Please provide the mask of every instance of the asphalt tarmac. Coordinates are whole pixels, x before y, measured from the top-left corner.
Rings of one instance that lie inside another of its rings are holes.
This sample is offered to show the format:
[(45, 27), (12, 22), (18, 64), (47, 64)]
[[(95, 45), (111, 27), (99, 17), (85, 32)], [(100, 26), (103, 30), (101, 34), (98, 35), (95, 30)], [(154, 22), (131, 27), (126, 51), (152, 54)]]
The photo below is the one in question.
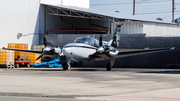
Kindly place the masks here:
[(26, 68), (10, 69), (0, 68), (0, 101), (92, 101), (137, 101), (180, 101), (180, 69), (150, 69), (140, 68), (142, 69), (134, 68), (113, 68), (112, 71), (108, 71), (104, 68), (86, 68), (80, 67), (78, 68), (72, 68), (71, 71), (63, 71), (62, 68)]

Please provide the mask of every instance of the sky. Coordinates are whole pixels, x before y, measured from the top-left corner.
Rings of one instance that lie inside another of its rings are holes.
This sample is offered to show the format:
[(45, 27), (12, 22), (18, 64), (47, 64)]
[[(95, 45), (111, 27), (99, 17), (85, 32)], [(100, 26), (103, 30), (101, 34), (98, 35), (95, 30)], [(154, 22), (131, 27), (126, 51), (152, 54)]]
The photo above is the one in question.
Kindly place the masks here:
[[(134, 16), (137, 16), (152, 20), (156, 20), (156, 18), (162, 18), (163, 20), (163, 22), (171, 22), (172, 20), (172, 0), (135, 0), (136, 4), (136, 7), (135, 11), (136, 15)], [(95, 9), (110, 12), (114, 12), (122, 14), (131, 15), (133, 15), (133, 0), (90, 0), (90, 7), (91, 9)], [(174, 13), (175, 15), (174, 19), (179, 18), (180, 16), (180, 0), (174, 0), (175, 4), (175, 11)]]

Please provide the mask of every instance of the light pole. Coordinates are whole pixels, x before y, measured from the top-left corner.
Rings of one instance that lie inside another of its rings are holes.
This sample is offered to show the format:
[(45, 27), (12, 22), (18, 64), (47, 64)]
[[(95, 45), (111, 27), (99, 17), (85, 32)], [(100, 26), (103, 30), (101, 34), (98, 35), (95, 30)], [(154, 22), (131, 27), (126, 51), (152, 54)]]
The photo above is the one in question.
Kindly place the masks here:
[(174, 0), (172, 0), (172, 22), (174, 22)]
[(133, 0), (133, 15), (135, 15), (135, 0)]

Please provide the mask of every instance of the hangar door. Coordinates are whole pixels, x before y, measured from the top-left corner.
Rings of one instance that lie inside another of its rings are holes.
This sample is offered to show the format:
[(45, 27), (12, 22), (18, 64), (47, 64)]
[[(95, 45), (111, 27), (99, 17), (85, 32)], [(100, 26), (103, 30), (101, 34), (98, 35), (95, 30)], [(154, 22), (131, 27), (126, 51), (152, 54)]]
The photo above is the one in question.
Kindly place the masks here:
[(51, 34), (106, 34), (110, 33), (109, 28), (110, 30), (110, 21), (111, 21), (109, 17), (104, 16), (97, 14), (92, 13), (91, 10), (87, 9), (73, 8), (68, 7), (56, 6), (44, 5), (45, 11), (45, 29), (46, 33)]

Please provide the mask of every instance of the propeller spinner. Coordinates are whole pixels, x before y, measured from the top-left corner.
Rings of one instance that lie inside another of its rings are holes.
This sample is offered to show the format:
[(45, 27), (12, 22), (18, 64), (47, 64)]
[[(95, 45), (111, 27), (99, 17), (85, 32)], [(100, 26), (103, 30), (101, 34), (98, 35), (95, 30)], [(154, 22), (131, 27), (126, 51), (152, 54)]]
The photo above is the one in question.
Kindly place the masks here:
[(61, 49), (58, 47), (53, 47), (52, 45), (48, 44), (45, 36), (44, 35), (43, 41), (45, 48), (42, 49), (42, 53), (36, 60), (40, 59), (43, 55), (47, 54), (48, 55), (56, 55), (61, 53)]

